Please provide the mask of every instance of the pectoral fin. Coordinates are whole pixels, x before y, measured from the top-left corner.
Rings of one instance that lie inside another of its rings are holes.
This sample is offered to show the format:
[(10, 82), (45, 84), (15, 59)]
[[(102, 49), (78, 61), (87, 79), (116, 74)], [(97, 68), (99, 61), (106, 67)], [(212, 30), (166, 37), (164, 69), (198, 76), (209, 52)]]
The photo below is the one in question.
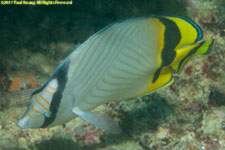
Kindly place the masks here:
[(92, 112), (84, 112), (77, 107), (74, 107), (72, 111), (73, 113), (77, 115), (84, 120), (93, 125), (105, 131), (113, 134), (117, 134), (121, 133), (121, 129), (117, 121), (114, 120), (109, 116), (102, 114), (100, 114)]

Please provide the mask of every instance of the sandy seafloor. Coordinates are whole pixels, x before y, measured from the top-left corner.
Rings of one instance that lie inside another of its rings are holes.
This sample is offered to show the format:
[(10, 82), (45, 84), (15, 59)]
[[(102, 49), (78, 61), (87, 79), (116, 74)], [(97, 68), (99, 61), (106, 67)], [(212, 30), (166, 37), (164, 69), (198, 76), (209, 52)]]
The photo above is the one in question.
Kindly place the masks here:
[[(73, 6), (0, 6), (1, 17), (0, 34), (0, 141), (0, 150), (162, 150), (166, 149), (177, 150), (225, 150), (225, 53), (225, 0), (159, 0), (147, 1), (129, 0), (119, 1), (109, 0), (89, 1), (75, 0)], [(174, 14), (187, 16), (199, 24), (204, 32), (204, 39), (215, 38), (213, 50), (209, 55), (195, 57), (188, 62), (181, 74), (175, 76), (175, 84), (149, 96), (132, 100), (101, 105), (95, 110), (104, 113), (108, 113), (118, 120), (123, 130), (122, 134), (118, 135), (111, 135), (100, 130), (77, 118), (63, 125), (54, 127), (47, 129), (21, 129), (17, 127), (16, 123), (26, 110), (27, 102), (18, 100), (16, 105), (4, 103), (7, 99), (4, 93), (33, 88), (37, 88), (44, 84), (59, 64), (71, 51), (82, 43), (87, 38), (106, 25), (121, 19), (133, 16), (140, 16), (146, 14)]]

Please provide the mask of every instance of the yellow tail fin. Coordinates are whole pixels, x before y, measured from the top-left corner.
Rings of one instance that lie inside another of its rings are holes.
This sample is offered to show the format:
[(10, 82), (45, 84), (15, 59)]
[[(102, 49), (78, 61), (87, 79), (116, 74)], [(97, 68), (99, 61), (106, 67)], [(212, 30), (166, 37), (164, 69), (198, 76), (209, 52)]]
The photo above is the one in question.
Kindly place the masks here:
[(184, 66), (188, 61), (188, 60), (194, 56), (207, 54), (211, 51), (214, 40), (212, 38), (211, 40), (203, 41), (199, 43), (196, 43), (192, 45), (190, 45), (186, 47), (181, 48), (176, 50), (176, 56), (172, 63), (169, 65), (178, 73), (180, 73), (182, 70)]

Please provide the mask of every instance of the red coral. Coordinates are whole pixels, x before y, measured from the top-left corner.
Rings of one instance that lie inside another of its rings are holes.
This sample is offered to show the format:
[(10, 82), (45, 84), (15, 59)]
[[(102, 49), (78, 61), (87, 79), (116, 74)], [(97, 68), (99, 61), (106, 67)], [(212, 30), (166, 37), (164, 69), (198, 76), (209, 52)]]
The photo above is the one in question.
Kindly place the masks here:
[(13, 78), (12, 82), (10, 86), (10, 92), (14, 92), (20, 89), (20, 87), (23, 81), (23, 79), (17, 75), (16, 74)]
[(32, 74), (28, 73), (27, 73), (22, 77), (21, 77), (17, 75), (14, 76), (12, 82), (10, 86), (10, 92), (14, 92), (18, 90), (20, 90), (20, 89), (22, 85), (22, 83), (25, 83), (26, 87), (24, 88), (37, 88), (38, 86), (36, 79)]
[(88, 124), (84, 124), (81, 129), (82, 131), (82, 133), (80, 134), (75, 135), (74, 138), (78, 141), (83, 145), (92, 146), (96, 145), (100, 143), (100, 140), (101, 132), (100, 132), (97, 130), (96, 129), (93, 125)]
[(30, 73), (26, 73), (24, 76), (26, 81), (27, 80), (28, 80), (30, 84), (29, 83), (30, 87), (28, 88), (37, 88), (38, 86), (37, 81), (36, 83), (36, 78), (31, 74)]
[(211, 65), (210, 68), (207, 63), (205, 63), (202, 68), (203, 75), (204, 74), (206, 74), (207, 78), (209, 78), (215, 81), (215, 79), (216, 81), (219, 76), (217, 73), (213, 72), (212, 72), (211, 68), (216, 67), (218, 66), (216, 66), (217, 64), (216, 63)]
[(192, 72), (193, 67), (191, 66), (189, 66), (185, 68), (185, 73), (188, 75), (190, 75)]

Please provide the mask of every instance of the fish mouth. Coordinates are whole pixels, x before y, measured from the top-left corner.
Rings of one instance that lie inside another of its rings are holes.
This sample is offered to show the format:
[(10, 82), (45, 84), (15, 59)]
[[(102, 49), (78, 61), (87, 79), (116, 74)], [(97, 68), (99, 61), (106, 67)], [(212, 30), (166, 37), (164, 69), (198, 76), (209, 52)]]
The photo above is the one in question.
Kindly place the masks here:
[(41, 128), (41, 127), (44, 122), (44, 118), (46, 117), (42, 116), (44, 115), (36, 116), (37, 117), (32, 119), (30, 118), (26, 115), (20, 119), (17, 123), (17, 126), (22, 129), (31, 128)]
[(24, 117), (17, 122), (17, 126), (22, 129), (28, 128), (27, 123), (29, 118), (28, 117)]

